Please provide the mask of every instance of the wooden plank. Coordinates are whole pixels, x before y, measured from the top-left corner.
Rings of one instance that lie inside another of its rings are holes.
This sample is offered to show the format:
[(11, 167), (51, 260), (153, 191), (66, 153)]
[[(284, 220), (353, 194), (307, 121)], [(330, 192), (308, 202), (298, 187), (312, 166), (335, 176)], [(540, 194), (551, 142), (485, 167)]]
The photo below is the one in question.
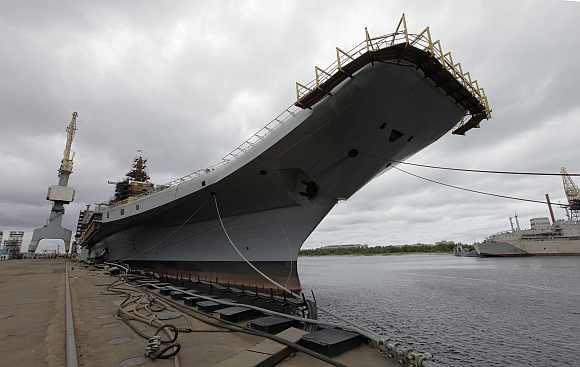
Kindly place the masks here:
[[(293, 350), (289, 347), (269, 339), (266, 339), (260, 343), (241, 352), (234, 356), (214, 365), (214, 367), (269, 367), (274, 366), (289, 355)], [(307, 332), (303, 330), (295, 328), (289, 328), (278, 334), (277, 336), (294, 343), (298, 342)]]

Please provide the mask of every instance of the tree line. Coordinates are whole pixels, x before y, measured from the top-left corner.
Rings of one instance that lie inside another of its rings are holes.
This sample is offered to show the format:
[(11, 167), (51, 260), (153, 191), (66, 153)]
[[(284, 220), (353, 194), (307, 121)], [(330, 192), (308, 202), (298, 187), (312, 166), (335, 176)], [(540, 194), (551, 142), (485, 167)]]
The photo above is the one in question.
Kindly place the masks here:
[(461, 244), (450, 241), (443, 241), (433, 244), (425, 244), (421, 243), (401, 245), (394, 245), (366, 247), (329, 248), (303, 249), (299, 251), (299, 256), (318, 256), (359, 255), (363, 256), (370, 255), (385, 255), (405, 253), (451, 253), (457, 244)]

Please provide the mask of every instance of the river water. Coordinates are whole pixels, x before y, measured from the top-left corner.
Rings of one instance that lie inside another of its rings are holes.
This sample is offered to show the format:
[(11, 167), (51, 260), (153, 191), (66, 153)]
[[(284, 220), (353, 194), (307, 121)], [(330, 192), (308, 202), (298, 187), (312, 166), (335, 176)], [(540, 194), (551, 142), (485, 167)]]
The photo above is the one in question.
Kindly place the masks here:
[(404, 255), (400, 256), (336, 257), (300, 257), (298, 264), (301, 281), (306, 291), (314, 290), (319, 305), (385, 336), (404, 343), (419, 351), (432, 353), (434, 360), (444, 365), (457, 366), (580, 366), (580, 257), (476, 258), (462, 258), (449, 255)]

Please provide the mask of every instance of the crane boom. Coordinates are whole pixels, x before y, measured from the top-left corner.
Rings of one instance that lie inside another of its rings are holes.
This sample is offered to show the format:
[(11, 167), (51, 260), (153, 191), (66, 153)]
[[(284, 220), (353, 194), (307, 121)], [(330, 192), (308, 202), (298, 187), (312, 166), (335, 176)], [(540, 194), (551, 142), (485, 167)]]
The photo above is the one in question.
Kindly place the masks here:
[(580, 222), (580, 191), (578, 187), (573, 180), (572, 180), (565, 167), (561, 167), (561, 172), (564, 190), (569, 204), (569, 210), (570, 214), (569, 219), (574, 222)]
[(69, 124), (66, 129), (67, 135), (67, 139), (64, 150), (60, 168), (59, 173), (63, 174), (68, 174), (72, 173), (72, 170), (74, 154), (71, 157), (71, 148), (75, 133), (77, 129), (76, 126), (76, 121), (78, 114), (77, 112), (73, 112), (71, 120)]
[(565, 167), (561, 167), (561, 172), (564, 189), (566, 195), (570, 205), (572, 208), (573, 202), (578, 202), (578, 205), (580, 205), (580, 191), (578, 187), (569, 175)]

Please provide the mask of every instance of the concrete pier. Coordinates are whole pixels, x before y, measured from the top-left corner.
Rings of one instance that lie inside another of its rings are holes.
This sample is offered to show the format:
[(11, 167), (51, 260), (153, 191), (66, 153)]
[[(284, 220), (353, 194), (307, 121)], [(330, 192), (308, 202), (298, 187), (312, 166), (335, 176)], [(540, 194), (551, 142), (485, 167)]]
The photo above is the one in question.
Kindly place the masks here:
[(65, 340), (64, 297), (65, 293), (64, 261), (60, 259), (48, 260), (13, 260), (0, 262), (0, 352), (2, 365), (23, 367), (28, 366), (65, 366)]
[[(2, 357), (2, 365), (19, 367), (34, 366), (66, 366), (65, 350), (66, 340), (65, 317), (65, 262), (61, 259), (7, 261), (0, 263), (0, 350)], [(95, 367), (110, 366), (152, 366), (161, 367), (174, 365), (173, 359), (152, 361), (144, 357), (146, 340), (139, 336), (115, 315), (124, 297), (107, 291), (107, 285), (118, 279), (100, 271), (90, 271), (73, 263), (69, 263), (69, 279), (76, 340), (76, 349), (79, 366)], [(199, 366), (234, 365), (242, 367), (257, 366), (251, 360), (257, 360), (254, 351), (264, 349), (282, 352), (284, 346), (264, 338), (239, 332), (215, 332), (219, 329), (192, 317), (182, 316), (170, 322), (181, 328), (191, 328), (194, 332), (180, 333), (178, 341), (182, 347), (178, 355), (182, 366)], [(334, 359), (350, 366), (396, 366), (395, 362), (384, 357), (377, 351), (367, 346), (363, 346), (338, 356)], [(275, 365), (282, 367), (327, 366), (329, 365), (303, 353), (286, 351), (282, 361)], [(143, 325), (137, 328), (148, 334), (153, 334), (153, 328)]]

